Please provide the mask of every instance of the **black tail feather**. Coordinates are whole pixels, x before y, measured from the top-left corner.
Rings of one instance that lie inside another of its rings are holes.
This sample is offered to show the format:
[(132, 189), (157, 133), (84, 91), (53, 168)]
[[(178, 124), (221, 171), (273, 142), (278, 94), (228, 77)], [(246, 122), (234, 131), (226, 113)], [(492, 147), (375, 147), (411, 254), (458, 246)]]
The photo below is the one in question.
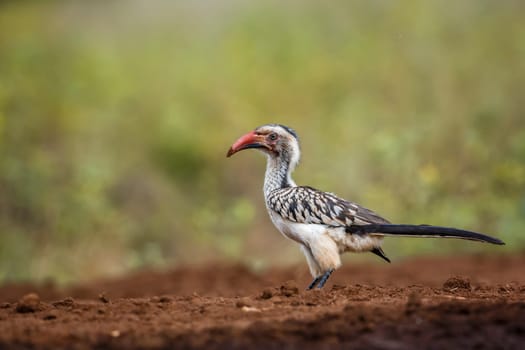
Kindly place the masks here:
[(380, 257), (389, 263), (391, 262), (389, 258), (387, 257), (381, 247), (376, 247), (369, 251), (376, 255)]
[(485, 242), (500, 245), (504, 245), (504, 242), (496, 238), (483, 234), (475, 232), (453, 228), (427, 225), (413, 225), (381, 224), (370, 224), (368, 225), (354, 225), (346, 227), (346, 232), (354, 234), (364, 234), (375, 233), (379, 235), (405, 236), (420, 237), (432, 237), (455, 238)]

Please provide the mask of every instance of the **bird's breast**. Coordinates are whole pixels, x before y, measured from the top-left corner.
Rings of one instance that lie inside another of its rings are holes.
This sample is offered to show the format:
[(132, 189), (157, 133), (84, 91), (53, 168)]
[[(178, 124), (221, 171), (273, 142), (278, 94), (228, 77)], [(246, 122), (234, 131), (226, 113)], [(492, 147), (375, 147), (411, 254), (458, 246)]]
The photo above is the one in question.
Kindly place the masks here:
[(313, 224), (305, 224), (293, 222), (283, 217), (273, 210), (269, 209), (268, 211), (271, 219), (276, 228), (286, 237), (301, 244), (305, 244), (307, 245), (316, 237), (324, 233), (325, 228), (323, 225)]

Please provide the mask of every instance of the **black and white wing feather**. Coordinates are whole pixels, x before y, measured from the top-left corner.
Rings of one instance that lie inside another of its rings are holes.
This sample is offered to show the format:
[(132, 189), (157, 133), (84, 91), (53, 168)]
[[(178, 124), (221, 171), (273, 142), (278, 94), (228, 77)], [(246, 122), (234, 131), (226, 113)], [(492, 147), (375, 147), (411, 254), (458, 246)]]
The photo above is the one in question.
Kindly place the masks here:
[(300, 186), (296, 187), (288, 187), (275, 190), (270, 193), (266, 199), (267, 205), (269, 209), (274, 211), (287, 220), (294, 222), (308, 224), (320, 224), (332, 227), (346, 227), (354, 225), (381, 224), (388, 224), (389, 222), (372, 211), (356, 204), (342, 199), (331, 193), (323, 192), (307, 186)]

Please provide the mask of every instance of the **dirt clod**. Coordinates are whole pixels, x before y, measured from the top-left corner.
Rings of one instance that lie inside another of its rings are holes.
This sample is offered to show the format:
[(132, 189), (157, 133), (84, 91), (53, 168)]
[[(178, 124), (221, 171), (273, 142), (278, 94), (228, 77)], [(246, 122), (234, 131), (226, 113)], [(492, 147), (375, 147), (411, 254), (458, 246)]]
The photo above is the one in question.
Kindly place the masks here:
[(251, 302), (251, 299), (246, 297), (244, 298), (242, 298), (236, 301), (235, 305), (237, 308), (241, 308), (246, 306), (250, 306)]
[(67, 297), (63, 299), (52, 303), (52, 305), (58, 308), (71, 308), (75, 306), (75, 300), (71, 297)]
[(467, 278), (455, 276), (448, 279), (444, 282), (443, 286), (443, 290), (449, 292), (453, 292), (457, 290), (465, 290), (470, 291), (471, 289), (471, 285), (469, 279)]
[(299, 292), (299, 290), (295, 282), (291, 281), (288, 281), (280, 287), (280, 289), (279, 294), (283, 296), (290, 297), (298, 294)]

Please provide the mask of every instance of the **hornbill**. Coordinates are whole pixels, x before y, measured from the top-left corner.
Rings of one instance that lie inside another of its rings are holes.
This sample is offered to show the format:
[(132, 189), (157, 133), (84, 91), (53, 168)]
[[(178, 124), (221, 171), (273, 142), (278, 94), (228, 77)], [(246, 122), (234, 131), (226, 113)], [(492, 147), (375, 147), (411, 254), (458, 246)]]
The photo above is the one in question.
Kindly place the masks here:
[(388, 262), (390, 262), (381, 247), (383, 236), (439, 237), (464, 239), (501, 245), (505, 243), (496, 238), (479, 233), (454, 228), (424, 225), (392, 224), (387, 220), (370, 210), (357, 204), (338, 197), (332, 193), (324, 192), (308, 186), (297, 186), (291, 175), (300, 158), (299, 140), (295, 131), (289, 127), (279, 124), (265, 124), (239, 138), (228, 150), (227, 157), (245, 149), (258, 149), (267, 155), (267, 164), (263, 190), (266, 205), (270, 218), (278, 230), (286, 237), (300, 244), (301, 249), (305, 256), (313, 279), (307, 289), (322, 288), (334, 270), (341, 266), (340, 254), (348, 251), (355, 252), (372, 252)]

